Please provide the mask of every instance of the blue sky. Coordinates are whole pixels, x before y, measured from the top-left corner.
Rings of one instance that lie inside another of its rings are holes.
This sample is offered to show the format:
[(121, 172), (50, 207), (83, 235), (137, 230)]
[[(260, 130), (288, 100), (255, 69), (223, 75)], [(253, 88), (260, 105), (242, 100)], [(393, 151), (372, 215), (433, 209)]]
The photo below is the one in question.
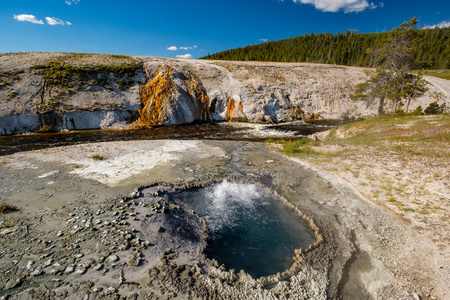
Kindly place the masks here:
[(450, 26), (450, 0), (386, 0), (382, 1), (352, 0), (178, 0), (0, 0), (0, 53), (37, 51), (42, 52), (75, 52), (121, 54), (167, 57), (191, 57), (196, 58), (224, 50), (259, 43), (268, 40), (277, 40), (310, 33), (355, 31), (363, 33), (389, 30), (414, 16), (418, 18), (420, 27), (436, 25)]

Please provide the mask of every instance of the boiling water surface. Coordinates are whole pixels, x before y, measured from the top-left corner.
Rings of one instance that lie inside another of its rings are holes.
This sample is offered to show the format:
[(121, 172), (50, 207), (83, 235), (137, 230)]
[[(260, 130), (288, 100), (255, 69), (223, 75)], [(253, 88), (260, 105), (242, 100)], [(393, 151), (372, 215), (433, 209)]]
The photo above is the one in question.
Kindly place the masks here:
[(243, 270), (255, 277), (266, 276), (282, 272), (291, 267), (294, 250), (300, 248), (307, 248), (313, 241), (313, 236), (310, 230), (303, 221), (290, 209), (283, 204), (277, 198), (258, 186), (249, 184), (234, 183), (225, 181), (202, 189), (196, 189), (172, 195), (173, 200), (197, 212), (207, 222), (211, 236), (211, 242), (207, 250), (207, 255), (211, 258), (217, 260), (219, 264), (224, 264), (228, 269)]

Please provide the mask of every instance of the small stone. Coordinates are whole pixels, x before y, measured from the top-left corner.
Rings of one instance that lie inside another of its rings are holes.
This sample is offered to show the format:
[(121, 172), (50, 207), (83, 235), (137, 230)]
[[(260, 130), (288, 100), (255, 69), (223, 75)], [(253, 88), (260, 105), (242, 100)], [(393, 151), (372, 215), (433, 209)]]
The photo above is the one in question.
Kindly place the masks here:
[(165, 231), (165, 229), (161, 226), (159, 226), (157, 230), (158, 233), (161, 233)]
[(57, 236), (58, 237), (60, 237), (64, 235), (63, 231), (58, 231)]
[(82, 253), (80, 253), (76, 255), (77, 258), (81, 258), (85, 255)]
[(94, 287), (92, 290), (93, 293), (97, 293), (102, 291), (104, 289), (101, 287)]
[(76, 274), (81, 275), (85, 273), (86, 273), (86, 268), (81, 268), (77, 270), (76, 273)]
[(103, 264), (100, 263), (98, 264), (94, 267), (94, 270), (98, 270), (97, 271), (102, 269), (103, 268)]
[(44, 267), (48, 267), (49, 266), (54, 262), (53, 259), (50, 259), (44, 262)]
[(11, 289), (18, 287), (23, 284), (23, 282), (21, 278), (19, 278), (15, 280), (10, 280), (6, 286), (6, 290)]
[(137, 190), (135, 190), (131, 193), (130, 193), (129, 197), (132, 198), (136, 198), (141, 196), (141, 192), (140, 191), (136, 189)]
[(34, 276), (39, 276), (43, 274), (43, 272), (41, 270), (37, 269), (35, 270), (29, 275)]
[(27, 265), (27, 269), (32, 269), (30, 268), (34, 265), (34, 261), (30, 261), (32, 260), (28, 261)]
[(68, 266), (65, 270), (64, 273), (68, 274), (74, 272), (75, 268), (75, 266), (73, 265)]
[(39, 259), (41, 260), (49, 256), (48, 252), (47, 254), (45, 254), (41, 255)]
[(76, 225), (72, 227), (71, 233), (74, 234), (75, 234), (81, 231), (83, 229), (77, 225)]
[(98, 219), (97, 218), (94, 222), (96, 225), (97, 223), (97, 225), (102, 223), (102, 220)]
[(110, 255), (108, 258), (109, 262), (114, 262), (118, 261), (119, 257), (116, 255)]

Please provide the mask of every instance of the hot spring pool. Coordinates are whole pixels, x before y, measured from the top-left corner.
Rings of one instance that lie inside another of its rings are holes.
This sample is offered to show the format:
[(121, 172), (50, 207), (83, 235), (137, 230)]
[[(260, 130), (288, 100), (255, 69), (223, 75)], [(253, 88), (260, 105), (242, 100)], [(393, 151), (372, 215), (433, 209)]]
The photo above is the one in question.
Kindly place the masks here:
[(255, 277), (267, 276), (288, 270), (293, 262), (293, 254), (295, 249), (306, 248), (315, 241), (312, 232), (307, 226), (296, 214), (273, 195), (269, 193), (264, 189), (252, 184), (234, 183), (225, 181), (221, 183), (202, 188), (167, 194), (169, 200), (179, 203), (187, 209), (191, 209), (204, 218), (210, 230), (211, 240), (206, 253), (209, 258), (214, 259), (220, 264), (224, 264), (228, 269), (243, 270)]

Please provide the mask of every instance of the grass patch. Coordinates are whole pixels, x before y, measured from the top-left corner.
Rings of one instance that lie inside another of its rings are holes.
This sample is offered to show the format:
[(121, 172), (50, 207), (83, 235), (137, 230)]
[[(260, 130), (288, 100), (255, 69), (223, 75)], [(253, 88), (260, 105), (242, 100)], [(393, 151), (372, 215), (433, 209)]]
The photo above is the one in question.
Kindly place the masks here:
[(53, 131), (53, 128), (52, 127), (47, 125), (45, 125), (41, 126), (38, 130), (38, 133), (48, 133)]
[[(421, 71), (423, 75), (427, 76), (431, 76), (444, 79), (450, 80), (450, 70), (448, 69), (440, 69), (436, 70), (423, 70)], [(416, 70), (411, 73), (417, 74), (420, 71)]]
[(388, 115), (376, 117), (340, 126), (332, 130), (328, 138), (322, 143), (329, 144), (338, 144), (344, 146), (356, 146), (360, 148), (367, 146), (376, 148), (377, 150), (388, 151), (395, 151), (400, 154), (419, 155), (430, 157), (449, 157), (448, 146), (450, 143), (450, 119), (448, 115), (423, 116), (402, 116)]
[(121, 78), (123, 81), (122, 86), (128, 86), (138, 70), (141, 66), (141, 63), (126, 63), (118, 65), (76, 66), (72, 66), (60, 61), (49, 61), (45, 64), (37, 65), (33, 66), (43, 78), (50, 84), (55, 86), (72, 88), (77, 83), (87, 83), (91, 80), (96, 84), (102, 85), (107, 85), (108, 81), (106, 76), (112, 72), (117, 78)]
[(106, 159), (104, 156), (97, 154), (93, 155), (90, 157), (94, 160), (102, 160)]
[(311, 147), (318, 146), (318, 142), (313, 142), (306, 138), (303, 138), (299, 140), (275, 140), (269, 139), (265, 142), (272, 143), (282, 145), (282, 149), (281, 152), (287, 155), (294, 156), (311, 156), (321, 154)]
[(0, 222), (0, 228), (7, 228), (14, 227), (18, 224), (16, 222), (7, 220), (4, 220)]
[(0, 204), (0, 214), (6, 214), (11, 212), (19, 210), (14, 206), (7, 203), (2, 203), (4, 204)]
[(15, 222), (7, 220), (5, 217), (5, 214), (19, 210), (14, 206), (7, 203), (2, 203), (4, 204), (0, 204), (0, 214), (2, 217), (2, 221), (0, 221), (0, 228), (4, 228), (13, 227), (17, 225)]

